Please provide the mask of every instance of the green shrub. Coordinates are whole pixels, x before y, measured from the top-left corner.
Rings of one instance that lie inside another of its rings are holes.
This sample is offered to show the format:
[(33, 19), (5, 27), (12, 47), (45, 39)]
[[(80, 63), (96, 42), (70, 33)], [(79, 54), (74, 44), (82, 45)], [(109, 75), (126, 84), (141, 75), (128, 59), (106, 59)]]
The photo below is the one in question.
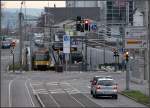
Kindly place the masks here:
[[(20, 69), (20, 65), (21, 64), (17, 63), (15, 64), (14, 65), (14, 70), (19, 70)], [(13, 64), (12, 64), (10, 65), (9, 66), (9, 70), (13, 70)]]

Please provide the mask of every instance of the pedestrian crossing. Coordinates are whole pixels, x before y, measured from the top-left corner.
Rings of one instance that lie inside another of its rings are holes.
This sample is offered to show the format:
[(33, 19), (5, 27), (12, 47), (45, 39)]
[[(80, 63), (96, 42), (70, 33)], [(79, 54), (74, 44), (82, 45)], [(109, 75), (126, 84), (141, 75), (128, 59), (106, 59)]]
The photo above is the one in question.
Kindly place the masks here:
[(89, 86), (83, 87), (84, 88), (80, 90), (76, 88), (72, 85), (70, 85), (72, 84), (65, 81), (63, 82), (48, 82), (44, 84), (45, 83), (37, 82), (30, 82), (30, 85), (34, 94), (40, 93), (44, 93), (47, 94), (45, 93), (58, 94), (64, 93), (71, 94), (86, 93), (89, 93), (88, 88), (89, 90)]

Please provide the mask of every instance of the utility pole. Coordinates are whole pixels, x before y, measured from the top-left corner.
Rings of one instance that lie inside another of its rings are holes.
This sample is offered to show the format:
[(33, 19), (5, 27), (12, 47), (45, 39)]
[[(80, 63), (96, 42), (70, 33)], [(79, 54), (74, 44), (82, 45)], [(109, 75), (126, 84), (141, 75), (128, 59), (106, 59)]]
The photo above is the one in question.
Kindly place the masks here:
[[(0, 38), (0, 73), (1, 71), (1, 45), (2, 41), (1, 43), (2, 40)], [(2, 3), (0, 1), (0, 19), (2, 18), (1, 7), (2, 7)], [(0, 36), (1, 34), (1, 26), (0, 27)], [(0, 20), (0, 25), (1, 25), (1, 21)], [(2, 75), (1, 74), (1, 76), (2, 76)]]
[(105, 50), (105, 36), (103, 35), (104, 40), (104, 44), (103, 47), (104, 45), (103, 52), (103, 57), (104, 67), (105, 65), (105, 53), (106, 55)]
[[(148, 31), (149, 43), (149, 98), (150, 96), (150, 30), (149, 32), (150, 28), (150, 1), (148, 0)], [(149, 105), (150, 108), (150, 103)], [(150, 100), (148, 101), (150, 102)]]
[[(129, 90), (130, 77), (129, 70), (130, 72), (129, 65), (130, 65), (129, 62), (130, 62), (128, 54), (130, 52), (126, 52), (126, 90)], [(126, 14), (125, 27), (124, 25), (125, 29), (127, 25), (128, 27), (129, 21), (129, 4), (130, 3), (126, 2)], [(125, 34), (124, 32), (123, 42), (123, 46), (125, 49)], [(125, 31), (125, 30), (124, 29), (124, 31)]]
[(22, 71), (22, 15), (23, 15), (20, 11), (19, 16), (19, 29), (20, 43), (20, 58), (19, 56), (20, 62), (20, 74)]

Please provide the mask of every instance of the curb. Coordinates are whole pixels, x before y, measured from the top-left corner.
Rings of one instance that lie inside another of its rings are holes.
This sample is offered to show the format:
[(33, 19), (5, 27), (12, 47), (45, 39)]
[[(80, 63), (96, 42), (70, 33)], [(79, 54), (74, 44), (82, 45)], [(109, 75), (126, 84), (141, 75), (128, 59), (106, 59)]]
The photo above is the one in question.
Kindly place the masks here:
[[(10, 71), (7, 72), (9, 73), (20, 74), (20, 73), (20, 71), (15, 70), (15, 71), (14, 73), (11, 69)], [(21, 73), (25, 73), (25, 71), (22, 71)]]
[(149, 104), (142, 103), (138, 101), (138, 100), (134, 98), (129, 96), (129, 95), (119, 92), (118, 93), (120, 94), (127, 97), (128, 98), (135, 101), (136, 102), (142, 104), (146, 106), (149, 106)]

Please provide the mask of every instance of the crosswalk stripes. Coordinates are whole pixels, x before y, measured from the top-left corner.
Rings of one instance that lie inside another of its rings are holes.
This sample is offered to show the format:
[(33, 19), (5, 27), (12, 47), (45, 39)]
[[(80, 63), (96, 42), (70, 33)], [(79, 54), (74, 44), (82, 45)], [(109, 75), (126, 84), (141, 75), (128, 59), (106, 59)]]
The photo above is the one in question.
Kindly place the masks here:
[(65, 81), (59, 82), (47, 82), (46, 85), (46, 89), (43, 85), (44, 83), (42, 82), (38, 82), (34, 81), (30, 83), (32, 90), (34, 94), (38, 93), (42, 93), (47, 94), (47, 93), (56, 94), (60, 94), (64, 93), (71, 94), (86, 93), (89, 93), (89, 91), (86, 90), (89, 89), (90, 87), (90, 85), (85, 86), (88, 88), (85, 90), (84, 88), (80, 90), (79, 90), (70, 83)]

